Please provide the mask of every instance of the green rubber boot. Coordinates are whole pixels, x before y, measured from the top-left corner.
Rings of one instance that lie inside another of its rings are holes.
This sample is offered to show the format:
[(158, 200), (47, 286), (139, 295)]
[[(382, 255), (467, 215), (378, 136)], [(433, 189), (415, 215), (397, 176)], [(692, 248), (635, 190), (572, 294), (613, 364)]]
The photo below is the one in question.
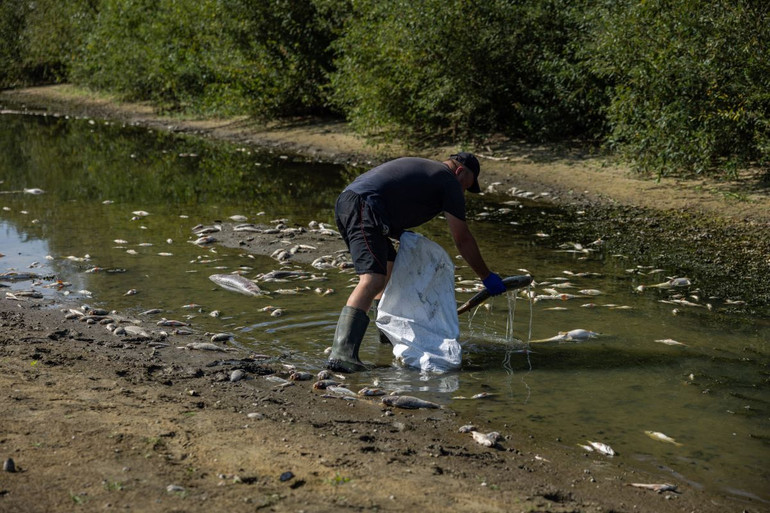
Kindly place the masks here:
[(337, 325), (332, 349), (327, 364), (327, 368), (334, 371), (348, 373), (366, 370), (368, 369), (359, 359), (358, 352), (369, 322), (369, 316), (362, 310), (348, 306), (343, 306)]
[[(379, 336), (379, 342), (382, 344), (388, 344), (392, 345), (392, 343), (384, 332), (378, 328)], [(376, 320), (378, 313), (378, 307), (380, 300), (374, 299), (372, 307), (374, 320)]]

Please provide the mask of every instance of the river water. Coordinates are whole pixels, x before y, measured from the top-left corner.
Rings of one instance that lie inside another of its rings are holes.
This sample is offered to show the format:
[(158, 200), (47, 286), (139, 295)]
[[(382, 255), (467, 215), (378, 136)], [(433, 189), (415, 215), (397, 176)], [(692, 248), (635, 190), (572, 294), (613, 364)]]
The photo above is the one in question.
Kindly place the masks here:
[[(734, 313), (726, 299), (701, 297), (696, 278), (688, 287), (653, 287), (679, 275), (677, 269), (656, 269), (632, 255), (618, 255), (592, 240), (569, 240), (570, 225), (591, 214), (564, 210), (546, 202), (502, 193), (468, 197), (469, 222), (489, 265), (502, 276), (531, 272), (538, 284), (528, 293), (539, 296), (535, 302), (514, 296), (495, 298), (460, 319), (464, 359), (462, 371), (431, 376), (393, 365), (389, 347), (378, 343), (375, 330), (370, 327), (361, 350), (362, 360), (378, 364), (374, 370), (352, 376), (353, 386), (373, 383), (442, 403), (486, 428), (527, 433), (559, 451), (586, 456), (585, 469), (600, 473), (607, 457), (579, 446), (595, 441), (611, 445), (626, 468), (639, 473), (634, 481), (684, 483), (743, 502), (770, 507), (770, 399), (768, 395), (770, 324), (766, 313), (752, 316)], [(248, 278), (279, 267), (274, 259), (224, 247), (202, 248), (192, 243), (191, 227), (242, 214), (258, 224), (285, 217), (291, 225), (306, 226), (311, 221), (333, 224), (333, 203), (342, 187), (367, 167), (331, 165), (266, 150), (260, 151), (97, 120), (6, 113), (0, 121), (0, 271), (34, 272), (45, 277), (35, 288), (51, 299), (67, 298), (136, 315), (149, 308), (162, 308), (168, 318), (189, 318), (197, 331), (234, 332), (238, 344), (265, 354), (289, 354), (292, 362), (311, 372), (322, 368), (338, 315), (354, 274), (328, 271), (322, 286), (337, 293), (323, 296), (311, 292), (317, 283), (296, 283), (311, 288), (295, 295), (249, 298), (215, 287), (208, 275), (241, 270)], [(456, 255), (443, 220), (437, 219), (417, 230)], [(579, 327), (599, 334), (591, 340), (536, 342)], [(475, 277), (458, 259), (457, 281)], [(273, 303), (285, 314), (276, 318), (261, 309)], [(676, 443), (652, 439), (645, 431), (664, 433)], [(28, 281), (9, 283), (11, 291), (33, 288)], [(43, 287), (58, 280), (72, 284), (64, 288)], [(39, 188), (44, 194), (8, 192)], [(457, 292), (457, 300), (469, 299), (471, 292)], [(578, 297), (551, 300), (559, 293)], [(487, 392), (485, 399), (463, 399)], [(96, 265), (106, 272), (85, 272)], [(558, 225), (558, 239), (548, 232)]]

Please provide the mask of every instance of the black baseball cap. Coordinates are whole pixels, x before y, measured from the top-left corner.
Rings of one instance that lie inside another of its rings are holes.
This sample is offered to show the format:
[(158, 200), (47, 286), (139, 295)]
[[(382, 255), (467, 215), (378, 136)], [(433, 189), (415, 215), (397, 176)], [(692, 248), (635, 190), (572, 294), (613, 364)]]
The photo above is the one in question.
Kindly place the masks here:
[(466, 152), (460, 152), (456, 154), (450, 155), (450, 159), (457, 161), (465, 167), (472, 171), (474, 178), (474, 182), (467, 190), (473, 193), (480, 193), (481, 191), (478, 181), (478, 177), (480, 172), (480, 165), (478, 160), (472, 153)]

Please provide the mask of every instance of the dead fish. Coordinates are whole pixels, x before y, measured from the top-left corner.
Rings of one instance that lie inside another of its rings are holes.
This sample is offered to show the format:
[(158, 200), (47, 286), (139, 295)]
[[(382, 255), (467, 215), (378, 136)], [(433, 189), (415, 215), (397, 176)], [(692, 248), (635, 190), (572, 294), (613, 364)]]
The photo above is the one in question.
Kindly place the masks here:
[(673, 278), (665, 282), (652, 285), (649, 285), (649, 287), (653, 287), (666, 289), (670, 288), (679, 287), (686, 287), (692, 284), (690, 278)]
[(248, 219), (246, 216), (242, 215), (233, 215), (229, 217), (229, 219), (235, 222), (244, 222)]
[(605, 294), (601, 291), (596, 289), (583, 289), (578, 292), (581, 294), (587, 296), (595, 296)]
[(217, 239), (212, 236), (206, 235), (200, 237), (194, 241), (193, 242), (194, 244), (199, 245), (204, 245), (213, 243), (217, 241)]
[(545, 339), (534, 340), (531, 342), (569, 341), (582, 341), (599, 336), (599, 334), (594, 332), (582, 329), (576, 329), (566, 332), (559, 332), (559, 334), (553, 337)]
[(155, 309), (150, 309), (140, 313), (140, 315), (151, 315), (159, 313), (163, 312), (162, 311), (162, 310), (158, 308), (153, 308)]
[(497, 442), (501, 435), (497, 432), (492, 432), (484, 434), (477, 431), (471, 431), (472, 436), (474, 440), (481, 445), (488, 447), (492, 447), (497, 444)]
[[(615, 456), (616, 452), (608, 445), (603, 443), (598, 442), (594, 442), (588, 441), (588, 443), (592, 449), (603, 454), (610, 456)], [(588, 446), (580, 446), (585, 448)]]
[(682, 446), (683, 444), (678, 442), (674, 439), (660, 432), (645, 430), (644, 433), (651, 438), (655, 440), (663, 442), (670, 443), (676, 446)]
[(124, 332), (129, 335), (140, 338), (146, 338), (148, 339), (152, 337), (145, 330), (138, 326), (128, 325), (123, 328)]
[(292, 381), (305, 381), (313, 379), (314, 375), (312, 373), (300, 371), (295, 371), (290, 374), (288, 378)]
[(243, 225), (238, 225), (234, 226), (233, 231), (238, 232), (254, 232), (261, 233), (263, 229), (261, 229), (256, 226), (252, 224), (241, 224)]
[(338, 386), (341, 384), (335, 380), (329, 379), (322, 379), (317, 381), (313, 385), (313, 389), (324, 390), (330, 386)]
[(124, 296), (135, 295), (139, 292), (135, 289), (129, 289), (125, 294), (124, 292)]
[(219, 333), (212, 335), (210, 339), (212, 343), (213, 342), (225, 342), (230, 340), (234, 338), (234, 336), (230, 333)]
[(330, 371), (326, 369), (322, 369), (324, 370), (319, 371), (316, 377), (317, 377), (318, 380), (325, 380), (332, 379), (335, 375)]
[(477, 426), (470, 424), (462, 426), (458, 429), (459, 434), (460, 433), (468, 433), (473, 432), (477, 430)]
[(369, 397), (374, 396), (381, 396), (387, 393), (382, 389), (378, 388), (364, 387), (358, 391), (358, 395), (363, 396)]
[(351, 390), (343, 386), (337, 386), (333, 385), (331, 386), (327, 386), (326, 390), (336, 394), (341, 395), (352, 397), (358, 396), (357, 394)]
[(43, 294), (37, 291), (31, 290), (20, 290), (15, 292), (15, 296), (28, 298), (39, 299), (43, 298)]
[(165, 318), (155, 324), (159, 326), (167, 326), (174, 327), (189, 326), (189, 324), (181, 321), (175, 320), (165, 319)]
[(279, 317), (283, 315), (284, 311), (283, 309), (277, 308), (270, 313), (271, 317)]
[(139, 217), (145, 217), (149, 215), (149, 213), (145, 211), (140, 210), (138, 211), (133, 211), (132, 214)]
[(45, 191), (39, 188), (24, 188), (23, 191), (26, 194), (39, 195), (44, 193)]
[(11, 271), (12, 272), (8, 272), (0, 273), (0, 281), (9, 281), (13, 282), (18, 281), (26, 281), (38, 279), (41, 277), (37, 274), (24, 272), (20, 273)]
[(402, 395), (404, 396), (394, 396), (386, 396), (382, 398), (382, 403), (388, 406), (407, 409), (422, 409), (420, 408), (432, 409), (441, 408), (441, 406), (435, 403), (417, 398), (412, 396)]
[(200, 224), (195, 226), (192, 230), (196, 235), (200, 236), (207, 235), (207, 234), (220, 232), (223, 228), (219, 225), (215, 225), (205, 226)]
[(660, 343), (662, 343), (668, 345), (677, 345), (686, 346), (686, 344), (677, 341), (672, 339), (656, 339), (655, 342)]
[(658, 493), (660, 493), (668, 491), (677, 492), (677, 486), (668, 483), (658, 484), (632, 483), (628, 483), (627, 486), (630, 486), (639, 488), (652, 490)]
[(257, 296), (265, 293), (253, 282), (242, 276), (234, 274), (216, 274), (210, 276), (209, 279), (218, 285), (228, 290), (251, 296)]
[(185, 345), (184, 348), (191, 350), (217, 351), (223, 352), (228, 350), (225, 348), (223, 348), (211, 343), (201, 342), (193, 342)]

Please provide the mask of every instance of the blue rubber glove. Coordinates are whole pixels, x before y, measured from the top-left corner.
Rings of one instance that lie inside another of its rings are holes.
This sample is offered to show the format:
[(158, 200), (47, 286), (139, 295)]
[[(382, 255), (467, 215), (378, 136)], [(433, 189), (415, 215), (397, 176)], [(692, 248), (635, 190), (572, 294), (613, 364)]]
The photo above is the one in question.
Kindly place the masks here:
[(482, 280), (484, 285), (491, 295), (498, 295), (504, 293), (507, 289), (499, 275), (495, 273), (491, 272), (488, 277)]

